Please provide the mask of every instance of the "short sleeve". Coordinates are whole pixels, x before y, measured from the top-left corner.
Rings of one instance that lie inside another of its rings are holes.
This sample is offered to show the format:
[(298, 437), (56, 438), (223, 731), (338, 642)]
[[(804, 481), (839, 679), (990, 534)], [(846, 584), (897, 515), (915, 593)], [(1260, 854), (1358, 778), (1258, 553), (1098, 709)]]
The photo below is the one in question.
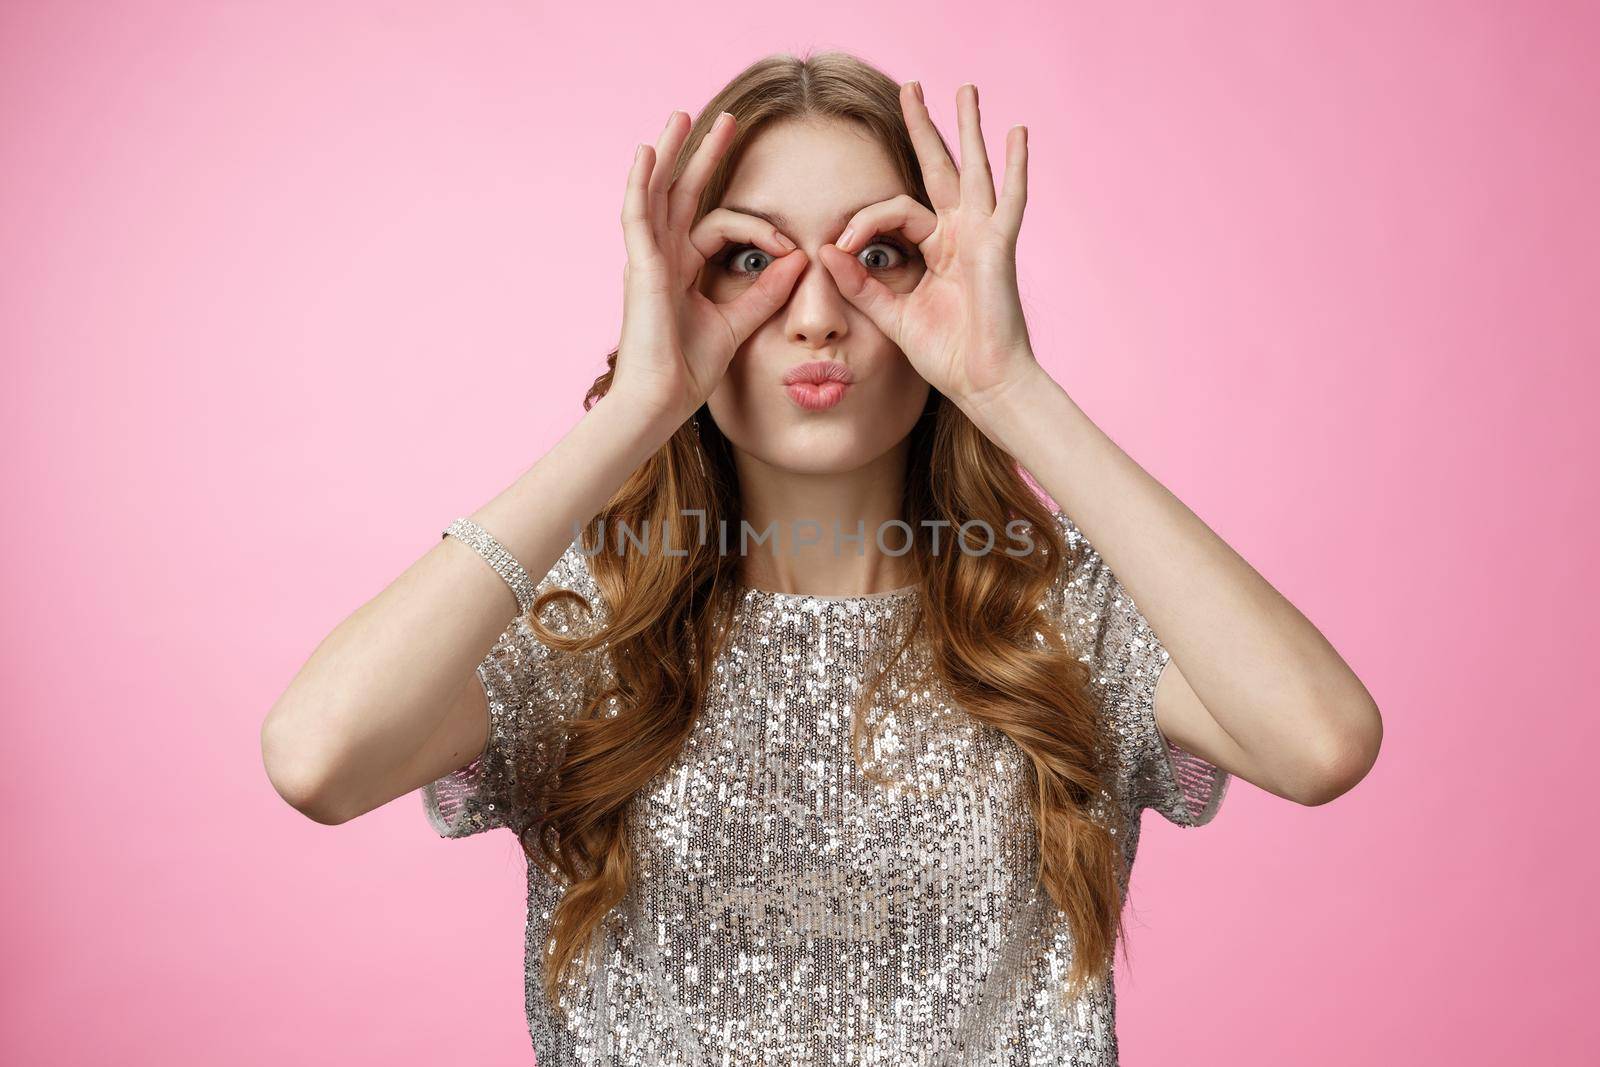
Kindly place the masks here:
[[(472, 762), (421, 787), (425, 814), (435, 831), (444, 838), (466, 837), (501, 826), (519, 833), (537, 816), (542, 788), (563, 750), (562, 724), (579, 709), (586, 696), (593, 653), (567, 653), (550, 648), (536, 637), (528, 614), (515, 617), (475, 669), (485, 693), (489, 724), (485, 748)], [(599, 611), (600, 597), (576, 539), (537, 585), (537, 594), (556, 587), (571, 589), (585, 596)], [(579, 605), (565, 599), (546, 606), (540, 619), (557, 634), (586, 630), (593, 621)]]
[(1054, 517), (1077, 566), (1065, 570), (1054, 593), (1064, 634), (1090, 669), (1091, 687), (1103, 711), (1114, 756), (1117, 797), (1135, 817), (1143, 808), (1153, 808), (1170, 822), (1183, 827), (1197, 827), (1212, 821), (1222, 803), (1230, 776), (1224, 770), (1170, 742), (1158, 729), (1154, 706), (1156, 687), (1171, 656), (1114, 573), (1072, 520), (1058, 511)]

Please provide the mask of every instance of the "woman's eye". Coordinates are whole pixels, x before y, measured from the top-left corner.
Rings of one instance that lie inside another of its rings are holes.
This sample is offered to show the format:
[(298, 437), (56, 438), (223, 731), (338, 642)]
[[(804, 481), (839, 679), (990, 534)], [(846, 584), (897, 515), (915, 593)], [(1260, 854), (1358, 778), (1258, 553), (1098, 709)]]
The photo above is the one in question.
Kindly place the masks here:
[[(906, 265), (911, 256), (899, 242), (886, 238), (878, 238), (867, 245), (857, 254), (867, 269), (878, 272), (897, 269)], [(744, 244), (734, 246), (720, 259), (723, 269), (734, 276), (747, 278), (756, 276), (767, 264), (760, 260), (770, 261), (773, 257), (756, 246)], [(759, 264), (752, 269), (752, 259)]]
[[(871, 256), (870, 260), (863, 258), (863, 265), (870, 270), (878, 271), (895, 269), (905, 265), (910, 257), (904, 248), (895, 241), (885, 238), (881, 238), (872, 242), (862, 249), (857, 258)], [(881, 250), (888, 249), (887, 253)]]
[(753, 270), (749, 269), (750, 259), (764, 257), (769, 260), (772, 256), (755, 246), (746, 244), (734, 246), (722, 259), (722, 265), (727, 272), (742, 277), (754, 277), (764, 266)]

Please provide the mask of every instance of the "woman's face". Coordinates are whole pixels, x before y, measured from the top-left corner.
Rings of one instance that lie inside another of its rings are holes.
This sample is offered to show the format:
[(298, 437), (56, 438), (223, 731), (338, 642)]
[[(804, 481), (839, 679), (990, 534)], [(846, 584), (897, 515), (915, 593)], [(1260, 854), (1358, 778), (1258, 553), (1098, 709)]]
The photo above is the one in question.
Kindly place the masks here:
[[(774, 468), (803, 473), (841, 473), (863, 467), (906, 439), (924, 409), (930, 388), (895, 345), (842, 295), (816, 250), (839, 237), (853, 214), (864, 206), (908, 192), (885, 150), (859, 127), (836, 120), (782, 122), (764, 130), (744, 148), (719, 206), (766, 217), (806, 253), (807, 261), (786, 302), (741, 345), (708, 402), (711, 416), (735, 449)], [(894, 292), (914, 290), (925, 268), (916, 248), (897, 233), (872, 234), (856, 254), (863, 265)], [(773, 257), (751, 245), (728, 245), (706, 261), (700, 291), (719, 304), (737, 298)], [(838, 387), (788, 387), (783, 379), (791, 369), (816, 360), (845, 365), (854, 379), (836, 403), (826, 404)]]

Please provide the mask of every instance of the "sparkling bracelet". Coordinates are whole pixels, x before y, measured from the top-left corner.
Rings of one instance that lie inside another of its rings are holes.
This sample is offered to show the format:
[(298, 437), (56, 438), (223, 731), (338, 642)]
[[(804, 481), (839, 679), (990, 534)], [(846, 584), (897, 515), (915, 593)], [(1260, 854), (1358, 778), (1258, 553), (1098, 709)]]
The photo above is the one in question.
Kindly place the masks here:
[(481, 526), (468, 517), (459, 517), (441, 534), (441, 538), (453, 535), (474, 549), (506, 582), (514, 593), (523, 615), (531, 612), (535, 598), (536, 588), (527, 571), (512, 554)]

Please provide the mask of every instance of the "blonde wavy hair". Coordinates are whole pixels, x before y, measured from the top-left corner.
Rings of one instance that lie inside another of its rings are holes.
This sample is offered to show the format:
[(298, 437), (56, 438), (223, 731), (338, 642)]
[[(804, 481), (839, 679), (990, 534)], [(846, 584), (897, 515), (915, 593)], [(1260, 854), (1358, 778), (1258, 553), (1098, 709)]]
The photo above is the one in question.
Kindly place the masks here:
[[(1013, 460), (935, 389), (911, 436), (902, 518), (917, 531), (912, 548), (921, 610), (896, 659), (919, 630), (925, 634), (935, 674), (958, 707), (1007, 735), (1026, 758), (1040, 849), (1039, 878), (1070, 924), (1075, 950), (1065, 996), (1106, 975), (1122, 931), (1123, 857), (1115, 838), (1088, 810), (1102, 788), (1103, 756), (1085, 668), (1039, 615), (1039, 605), (1068, 556), (1052, 514)], [(712, 639), (734, 604), (738, 558), (699, 541), (703, 529), (739, 528), (742, 502), (730, 445), (704, 407), (631, 475), (583, 534), (593, 575), (611, 613), (607, 626), (591, 634), (556, 633), (536, 617), (553, 597), (588, 602), (573, 590), (549, 590), (535, 607), (532, 621), (539, 638), (553, 648), (582, 653), (609, 644), (615, 679), (568, 724), (566, 748), (540, 800), (540, 818), (521, 835), (526, 855), (563, 875), (567, 887), (553, 917), (544, 989), (558, 1011), (560, 983), (585, 955), (596, 928), (629, 889), (632, 867), (625, 820), (631, 799), (674, 760), (691, 730), (718, 651)], [(863, 127), (885, 146), (912, 196), (931, 209), (915, 151), (900, 111), (898, 82), (846, 52), (807, 56), (773, 55), (751, 64), (705, 105), (673, 167), (676, 179), (721, 110), (734, 114), (738, 133), (698, 204), (696, 220), (719, 204), (742, 147), (771, 123), (795, 119), (831, 119)], [(939, 520), (952, 530), (981, 519), (994, 531), (1017, 519), (1027, 523), (1036, 549), (1026, 555), (931, 550), (928, 524)], [(622, 524), (635, 531), (667, 529), (687, 554), (601, 552), (596, 533)], [(583, 402), (589, 409), (609, 390), (618, 358), (614, 349)], [(857, 753), (866, 711), (887, 669), (864, 687), (851, 727)], [(682, 512), (703, 510), (706, 525)]]

